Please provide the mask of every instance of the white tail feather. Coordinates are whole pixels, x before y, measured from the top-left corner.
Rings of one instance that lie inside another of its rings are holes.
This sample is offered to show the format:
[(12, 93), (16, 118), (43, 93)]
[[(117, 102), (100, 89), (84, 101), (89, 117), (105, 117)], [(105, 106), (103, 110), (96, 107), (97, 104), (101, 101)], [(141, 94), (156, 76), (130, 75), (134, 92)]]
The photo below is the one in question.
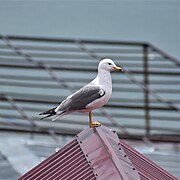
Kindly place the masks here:
[(54, 121), (58, 119), (67, 114), (69, 113), (66, 112), (57, 112), (55, 116), (53, 117), (52, 121)]

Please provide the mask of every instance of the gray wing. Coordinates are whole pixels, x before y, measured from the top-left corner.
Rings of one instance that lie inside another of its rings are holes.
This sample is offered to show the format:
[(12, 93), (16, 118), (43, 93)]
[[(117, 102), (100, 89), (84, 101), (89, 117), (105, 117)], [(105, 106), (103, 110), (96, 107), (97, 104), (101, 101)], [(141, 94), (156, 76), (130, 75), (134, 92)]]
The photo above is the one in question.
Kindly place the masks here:
[(105, 91), (99, 87), (97, 86), (85, 86), (79, 90), (71, 96), (70, 96), (65, 100), (61, 103), (58, 109), (58, 111), (62, 111), (64, 112), (77, 110), (81, 110), (86, 109), (86, 107), (87, 105), (95, 100), (100, 98), (104, 96), (105, 95)]

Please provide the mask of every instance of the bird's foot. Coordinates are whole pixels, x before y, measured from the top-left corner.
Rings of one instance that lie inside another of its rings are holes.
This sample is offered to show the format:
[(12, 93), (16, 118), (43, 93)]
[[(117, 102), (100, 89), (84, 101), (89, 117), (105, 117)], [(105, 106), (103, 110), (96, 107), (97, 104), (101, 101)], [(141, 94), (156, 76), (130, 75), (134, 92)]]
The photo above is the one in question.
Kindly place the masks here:
[(90, 127), (92, 128), (101, 126), (101, 123), (99, 122), (93, 122)]

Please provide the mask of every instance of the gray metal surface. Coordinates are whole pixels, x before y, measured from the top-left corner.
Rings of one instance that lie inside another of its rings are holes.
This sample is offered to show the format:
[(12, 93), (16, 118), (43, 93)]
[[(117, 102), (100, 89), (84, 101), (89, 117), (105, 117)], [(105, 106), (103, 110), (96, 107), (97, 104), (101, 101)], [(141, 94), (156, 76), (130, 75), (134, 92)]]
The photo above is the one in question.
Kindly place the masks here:
[(19, 175), (15, 170), (8, 160), (6, 159), (8, 158), (0, 153), (0, 180), (13, 180), (18, 179)]

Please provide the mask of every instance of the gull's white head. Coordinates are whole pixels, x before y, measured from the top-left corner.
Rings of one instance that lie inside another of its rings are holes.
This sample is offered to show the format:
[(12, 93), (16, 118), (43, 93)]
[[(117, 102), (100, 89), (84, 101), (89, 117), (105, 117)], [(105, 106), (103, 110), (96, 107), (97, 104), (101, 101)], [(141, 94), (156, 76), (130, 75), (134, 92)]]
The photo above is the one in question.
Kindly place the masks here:
[(110, 59), (104, 59), (99, 62), (98, 70), (106, 70), (110, 72), (113, 71), (117, 70), (115, 71), (122, 71), (124, 70), (120, 67), (116, 66), (116, 64)]

